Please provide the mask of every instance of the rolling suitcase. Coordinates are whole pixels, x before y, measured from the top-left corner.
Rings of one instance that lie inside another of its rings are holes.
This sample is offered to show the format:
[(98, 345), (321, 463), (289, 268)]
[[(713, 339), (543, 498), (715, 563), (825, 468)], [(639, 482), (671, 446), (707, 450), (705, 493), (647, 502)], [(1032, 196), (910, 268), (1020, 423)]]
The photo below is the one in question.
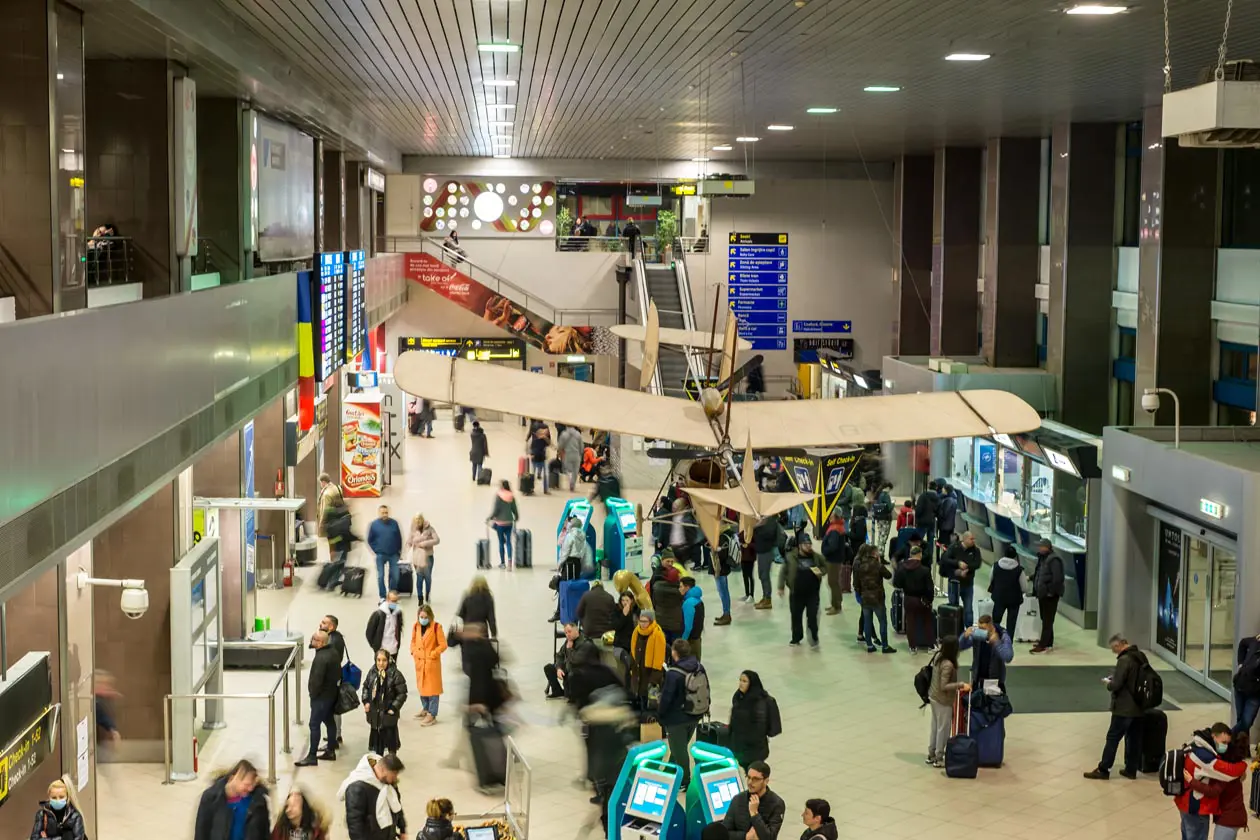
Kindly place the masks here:
[(474, 765), (479, 787), (486, 788), (504, 785), (506, 780), (507, 753), (503, 735), (498, 726), (491, 718), (485, 715), (470, 716), (466, 723)]
[[(1144, 773), (1158, 773), (1166, 751), (1166, 742), (1168, 727), (1168, 721), (1165, 712), (1159, 709), (1152, 709), (1144, 713), (1142, 723), (1142, 754), (1140, 771)], [(1260, 778), (1260, 773), (1254, 775)], [(1253, 776), (1253, 791), (1255, 789)]]
[(698, 726), (696, 732), (696, 741), (729, 748), (730, 736), (729, 725), (718, 721), (704, 720)]
[(890, 611), (890, 615), (893, 631), (898, 634), (905, 635), (905, 621), (904, 594), (902, 590), (894, 588), (892, 592)]
[(558, 589), (560, 621), (564, 623), (577, 622), (577, 607), (581, 598), (589, 589), (589, 581), (583, 580), (560, 581)]
[(341, 584), (341, 591), (343, 596), (350, 595), (357, 597), (362, 597), (363, 593), (366, 575), (366, 571), (363, 567), (353, 566), (346, 566)]
[(1004, 759), (1004, 719), (999, 717), (992, 720), (983, 719), (978, 715), (972, 716), (969, 734), (977, 745), (977, 758), (979, 766), (995, 768), (1001, 767)]
[(526, 495), (534, 495), (535, 475), (527, 473), (519, 477), (519, 488), (520, 492)]
[(491, 468), (482, 466), (479, 471), (477, 479), (477, 484), (482, 485), (490, 485), (492, 480), (492, 472)]
[(532, 568), (532, 535), (529, 529), (516, 528), (514, 532), (514, 564), (520, 568)]
[(344, 561), (339, 561), (333, 560), (324, 565), (320, 570), (317, 581), (317, 585), (321, 588), (331, 588), (339, 578), (341, 572), (345, 565)]
[(524, 476), (530, 472), (529, 459), (525, 456), (521, 456), (518, 461), (518, 477)]
[(478, 539), (476, 545), (476, 567), (479, 569), (487, 569), (491, 568), (490, 551), (490, 540), (487, 538)]
[(398, 575), (397, 584), (395, 590), (400, 597), (412, 595), (414, 588), (414, 573), (412, 567), (409, 563), (400, 563), (398, 571)]
[(1249, 800), (1249, 809), (1253, 815), (1260, 816), (1260, 773), (1252, 771)]
[[(954, 716), (954, 733), (947, 743), (945, 750), (945, 771), (948, 778), (976, 778), (980, 764), (979, 755), (979, 745), (970, 734), (970, 713), (971, 699), (970, 692), (959, 692), (955, 705)], [(967, 710), (965, 714), (960, 713), (963, 695), (967, 696)]]
[(1023, 600), (1017, 621), (1017, 635), (1014, 641), (1033, 643), (1039, 642), (1042, 629), (1042, 624), (1039, 612), (1039, 605), (1037, 600), (1034, 596), (1026, 595)]
[(466, 415), (461, 411), (457, 411), (453, 420), (455, 432), (465, 432)]
[(962, 633), (963, 610), (960, 606), (945, 604), (937, 608), (937, 635), (939, 640), (951, 636), (957, 639)]

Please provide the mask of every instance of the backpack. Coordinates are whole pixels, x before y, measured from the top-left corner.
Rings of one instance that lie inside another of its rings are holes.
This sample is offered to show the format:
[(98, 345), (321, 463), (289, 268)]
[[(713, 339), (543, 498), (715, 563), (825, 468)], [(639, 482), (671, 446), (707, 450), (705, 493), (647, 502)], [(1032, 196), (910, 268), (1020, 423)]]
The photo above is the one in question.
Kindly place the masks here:
[(685, 693), (683, 703), (683, 711), (691, 715), (705, 715), (709, 713), (711, 702), (710, 680), (702, 667), (693, 672), (686, 672), (679, 668), (671, 668), (684, 677)]
[(1179, 797), (1185, 792), (1184, 771), (1187, 751), (1184, 746), (1176, 749), (1168, 750), (1160, 767), (1159, 774), (1160, 784), (1163, 792), (1166, 796)]
[(767, 718), (767, 736), (772, 738), (782, 734), (783, 729), (781, 715), (777, 702), (773, 696), (766, 694)]
[(1132, 691), (1134, 699), (1145, 712), (1159, 707), (1163, 703), (1162, 692), (1162, 678), (1144, 658), (1135, 676)]
[(920, 708), (926, 707), (930, 701), (930, 688), (932, 683), (934, 668), (936, 657), (932, 657), (916, 674), (913, 681), (915, 690), (922, 702)]
[(876, 520), (881, 521), (888, 521), (892, 519), (893, 507), (891, 496), (886, 492), (882, 492), (878, 496), (873, 505), (873, 515)]

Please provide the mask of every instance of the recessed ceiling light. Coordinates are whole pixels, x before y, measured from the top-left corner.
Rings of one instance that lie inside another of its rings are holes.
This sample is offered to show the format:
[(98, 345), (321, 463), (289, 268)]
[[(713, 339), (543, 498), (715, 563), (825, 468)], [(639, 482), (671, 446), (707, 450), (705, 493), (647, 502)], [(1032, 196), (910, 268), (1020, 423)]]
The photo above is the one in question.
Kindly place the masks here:
[(712, 147), (712, 151), (731, 151), (733, 147), (730, 145), (720, 145)]
[(990, 54), (970, 53), (952, 53), (945, 56), (945, 60), (949, 61), (966, 62), (978, 62), (987, 60), (991, 57)]
[(811, 114), (835, 114), (840, 109), (833, 107), (828, 107), (818, 106), (816, 107), (810, 107), (806, 109), (806, 113)]
[(706, 157), (696, 157), (692, 158), (692, 162), (702, 163), (706, 163), (710, 161), (710, 158)]
[(794, 126), (785, 124), (770, 124), (766, 128), (771, 131), (778, 131), (782, 132), (794, 130)]
[(1128, 6), (1116, 5), (1106, 5), (1085, 4), (1073, 6), (1065, 10), (1065, 14), (1076, 15), (1085, 15), (1104, 16), (1122, 13), (1128, 10)]
[(64, 80), (64, 77), (65, 78), (63, 73), (57, 73), (56, 75), (56, 79), (59, 80)]
[(864, 87), (864, 92), (883, 93), (887, 93), (898, 92), (902, 89), (898, 86), (882, 85), (872, 85)]
[(510, 159), (512, 155), (508, 154), (496, 154), (492, 156), (496, 159)]
[(482, 52), (513, 53), (519, 52), (520, 48), (519, 45), (508, 43), (483, 43), (478, 45), (478, 50)]
[(511, 87), (516, 85), (516, 80), (488, 79), (484, 80), (484, 84), (489, 87)]
[(758, 142), (760, 138), (753, 136), (743, 136), (735, 138), (736, 142), (749, 143)]
[(508, 110), (515, 109), (516, 105), (514, 104), (486, 104), (485, 106), (487, 110), (492, 110), (501, 109)]
[(511, 128), (515, 124), (511, 121), (508, 121), (491, 121), (487, 124), (493, 128)]

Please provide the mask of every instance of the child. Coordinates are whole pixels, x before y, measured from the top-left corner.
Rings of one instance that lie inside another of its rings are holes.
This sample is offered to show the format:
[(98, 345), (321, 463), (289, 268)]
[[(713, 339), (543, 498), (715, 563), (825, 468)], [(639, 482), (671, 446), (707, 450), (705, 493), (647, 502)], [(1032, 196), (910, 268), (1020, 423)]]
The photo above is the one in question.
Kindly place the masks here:
[(907, 527), (913, 527), (915, 523), (914, 503), (912, 499), (907, 499), (903, 502), (903, 506), (899, 512), (896, 520), (898, 531)]

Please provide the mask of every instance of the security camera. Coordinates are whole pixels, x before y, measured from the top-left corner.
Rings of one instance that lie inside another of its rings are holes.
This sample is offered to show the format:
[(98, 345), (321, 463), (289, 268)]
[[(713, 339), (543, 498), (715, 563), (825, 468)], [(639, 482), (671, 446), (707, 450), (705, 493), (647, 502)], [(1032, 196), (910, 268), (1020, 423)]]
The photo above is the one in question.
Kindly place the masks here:
[(1148, 413), (1153, 414), (1159, 410), (1161, 402), (1158, 394), (1152, 391), (1147, 391), (1142, 395), (1141, 402), (1141, 407)]
[(129, 619), (136, 620), (145, 615), (149, 606), (149, 596), (146, 588), (124, 588), (121, 594), (120, 607), (125, 616)]

